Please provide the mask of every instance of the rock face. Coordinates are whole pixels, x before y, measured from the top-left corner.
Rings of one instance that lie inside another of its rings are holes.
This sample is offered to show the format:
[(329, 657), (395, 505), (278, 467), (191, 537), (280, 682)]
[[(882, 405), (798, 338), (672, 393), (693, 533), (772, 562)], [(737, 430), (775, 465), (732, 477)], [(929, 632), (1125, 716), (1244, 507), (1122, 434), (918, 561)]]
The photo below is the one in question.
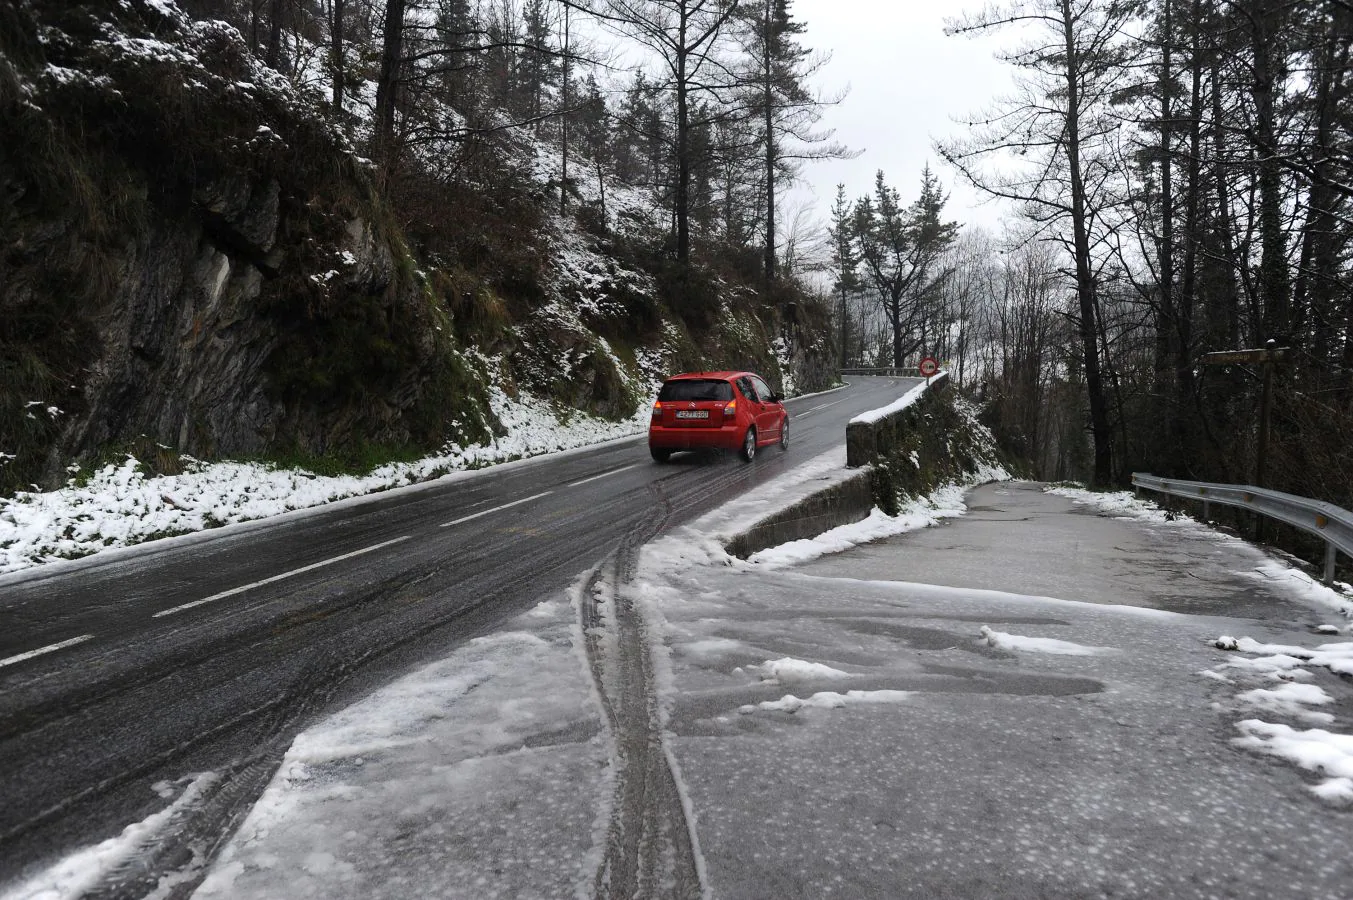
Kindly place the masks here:
[[(123, 277), (98, 320), (99, 348), (82, 385), (87, 411), (64, 430), (55, 451), (58, 456), (78, 457), (143, 434), (196, 455), (264, 453), (277, 436), (285, 405), (267, 394), (263, 373), (280, 340), (270, 322), (255, 313), (265, 277), (255, 262), (212, 239), (201, 222), (179, 221), (162, 223), (134, 245), (123, 266)], [(244, 239), (259, 253), (273, 245), (276, 232), (276, 194), (273, 190), (271, 228), (264, 228), (267, 212), (252, 209)]]
[(275, 76), (252, 60), (237, 33), (219, 23), (195, 23), (167, 5), (64, 3), (7, 4), (0, 11), (0, 200), (0, 462), (0, 490), (61, 480), (70, 460), (88, 461), (144, 437), (200, 457), (342, 453), (359, 447), (428, 449), (448, 438), (448, 421), (490, 422), (482, 388), (467, 372), (438, 299), (425, 288), (389, 226), (365, 164)]

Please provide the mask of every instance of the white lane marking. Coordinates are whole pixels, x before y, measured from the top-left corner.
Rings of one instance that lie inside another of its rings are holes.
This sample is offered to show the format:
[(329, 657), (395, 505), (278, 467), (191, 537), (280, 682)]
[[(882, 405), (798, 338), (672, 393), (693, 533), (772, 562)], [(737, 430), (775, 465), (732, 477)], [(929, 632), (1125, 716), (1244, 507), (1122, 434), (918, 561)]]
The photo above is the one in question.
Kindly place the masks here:
[(215, 594), (205, 598), (156, 612), (152, 617), (162, 617), (196, 607), (217, 600), (242, 593), (261, 586), (273, 583), (390, 546), (410, 539), (413, 536), (404, 536), (299, 568), (248, 584)]
[(94, 638), (94, 634), (87, 634), (23, 653), (0, 660), (0, 667), (6, 666), (17, 663), (48, 653), (60, 650)]
[(554, 491), (547, 491), (527, 497), (467, 516), (445, 523), (440, 526), (444, 528), (463, 523), (486, 515), (513, 507), (543, 497), (550, 495)]
[(844, 401), (847, 398), (843, 398), (834, 401), (816, 406), (797, 414), (800, 417), (832, 406)]
[(571, 483), (566, 486), (570, 487), (575, 487), (631, 469), (635, 468), (638, 464), (632, 464), (627, 466), (622, 467)]

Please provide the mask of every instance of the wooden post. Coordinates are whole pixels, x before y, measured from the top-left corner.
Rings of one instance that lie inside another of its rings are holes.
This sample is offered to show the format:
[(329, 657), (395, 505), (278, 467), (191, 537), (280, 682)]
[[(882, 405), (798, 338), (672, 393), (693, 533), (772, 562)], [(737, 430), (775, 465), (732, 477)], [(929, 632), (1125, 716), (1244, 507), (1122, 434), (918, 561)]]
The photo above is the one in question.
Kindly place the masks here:
[(1266, 350), (1267, 357), (1263, 363), (1263, 376), (1256, 464), (1256, 487), (1267, 488), (1267, 460), (1272, 411), (1273, 371), (1274, 367), (1273, 354), (1277, 343), (1269, 339)]
[[(1275, 366), (1284, 361), (1289, 348), (1278, 348), (1275, 340), (1269, 339), (1263, 349), (1212, 352), (1204, 355), (1201, 362), (1206, 365), (1258, 364), (1262, 369), (1262, 390), (1259, 417), (1254, 480), (1257, 487), (1267, 487), (1267, 460), (1270, 437), (1273, 397), (1273, 379)], [(1264, 523), (1262, 514), (1255, 512), (1255, 540), (1261, 542), (1264, 538)]]

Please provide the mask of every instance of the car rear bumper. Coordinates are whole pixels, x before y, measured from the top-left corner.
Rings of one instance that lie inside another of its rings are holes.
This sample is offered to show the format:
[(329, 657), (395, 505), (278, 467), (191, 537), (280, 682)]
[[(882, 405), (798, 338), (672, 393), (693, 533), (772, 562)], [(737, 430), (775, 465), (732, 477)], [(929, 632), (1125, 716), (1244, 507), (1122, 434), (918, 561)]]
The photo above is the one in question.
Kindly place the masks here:
[(736, 423), (731, 423), (718, 428), (676, 427), (650, 426), (648, 442), (651, 448), (665, 450), (711, 449), (738, 449), (741, 444), (741, 430)]

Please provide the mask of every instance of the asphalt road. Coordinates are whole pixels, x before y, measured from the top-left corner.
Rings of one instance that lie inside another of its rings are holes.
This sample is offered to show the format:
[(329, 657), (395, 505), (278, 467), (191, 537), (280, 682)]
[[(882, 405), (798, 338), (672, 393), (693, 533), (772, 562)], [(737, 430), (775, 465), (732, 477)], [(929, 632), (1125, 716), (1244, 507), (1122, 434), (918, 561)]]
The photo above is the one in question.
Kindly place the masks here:
[[(642, 438), (502, 467), (320, 509), (0, 579), (0, 887), (164, 808), (154, 786), (210, 770), (222, 776), (172, 830), (95, 890), (91, 896), (141, 897), (167, 873), (193, 871), (222, 844), (270, 778), (295, 733), (317, 717), (480, 634), (568, 584), (635, 534), (656, 535), (843, 443), (845, 423), (856, 414), (891, 403), (917, 382), (907, 378), (856, 378), (845, 390), (789, 401), (792, 446), (788, 452), (766, 447), (750, 466), (730, 457), (676, 456), (668, 466), (651, 462)], [(168, 895), (186, 895), (195, 881), (189, 878)]]

